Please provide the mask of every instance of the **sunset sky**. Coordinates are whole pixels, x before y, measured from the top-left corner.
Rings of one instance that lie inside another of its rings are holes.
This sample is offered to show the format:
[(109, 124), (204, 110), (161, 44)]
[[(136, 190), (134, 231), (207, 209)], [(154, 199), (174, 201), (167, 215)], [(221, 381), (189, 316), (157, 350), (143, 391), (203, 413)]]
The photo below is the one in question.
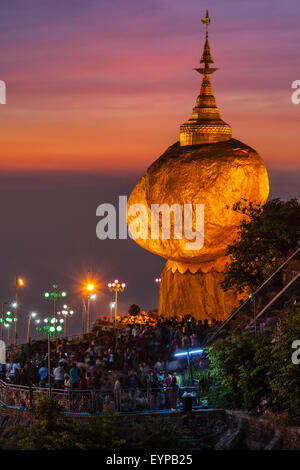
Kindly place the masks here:
[(204, 39), (204, 30), (201, 20), (209, 7), (211, 16), (210, 39), (215, 65), (221, 68), (213, 77), (213, 89), (223, 118), (232, 125), (234, 136), (253, 146), (263, 157), (269, 168), (300, 167), (299, 148), (300, 139), (299, 126), (300, 106), (291, 104), (291, 82), (299, 78), (299, 19), (300, 5), (298, 0), (254, 0), (247, 2), (232, 0), (223, 1), (175, 0), (51, 0), (11, 0), (2, 5), (0, 19), (0, 78), (7, 83), (7, 104), (0, 107), (0, 168), (13, 169), (56, 169), (97, 170), (104, 172), (144, 169), (172, 143), (178, 139), (179, 125), (189, 117), (199, 90), (201, 77), (192, 68), (198, 66)]
[(33, 309), (48, 315), (50, 307), (43, 300), (43, 291), (57, 282), (72, 295), (68, 299), (76, 309), (73, 332), (80, 329), (80, 299), (74, 285), (88, 270), (99, 275), (102, 285), (94, 314), (108, 312), (112, 296), (104, 284), (118, 277), (129, 285), (120, 299), (120, 312), (125, 313), (130, 304), (137, 303), (146, 310), (158, 306), (158, 289), (154, 282), (164, 266), (164, 260), (141, 249), (130, 240), (100, 241), (96, 238), (96, 207), (103, 202), (116, 203), (119, 195), (129, 195), (136, 182), (148, 166), (179, 138), (179, 126), (189, 118), (200, 88), (201, 77), (192, 68), (199, 66), (205, 34), (201, 21), (208, 7), (211, 17), (210, 42), (215, 65), (221, 69), (212, 76), (213, 90), (223, 119), (232, 126), (234, 137), (255, 148), (265, 160), (271, 182), (271, 197), (300, 197), (299, 181), (300, 171), (299, 144), (300, 105), (292, 105), (292, 81), (299, 79), (300, 40), (299, 36), (300, 0), (225, 0), (88, 0), (11, 0), (0, 5), (0, 78), (7, 84), (7, 104), (0, 106), (0, 209), (1, 233), (0, 303), (13, 298), (15, 275), (23, 275), (27, 282), (20, 296), (21, 327), (25, 328), (27, 313)]

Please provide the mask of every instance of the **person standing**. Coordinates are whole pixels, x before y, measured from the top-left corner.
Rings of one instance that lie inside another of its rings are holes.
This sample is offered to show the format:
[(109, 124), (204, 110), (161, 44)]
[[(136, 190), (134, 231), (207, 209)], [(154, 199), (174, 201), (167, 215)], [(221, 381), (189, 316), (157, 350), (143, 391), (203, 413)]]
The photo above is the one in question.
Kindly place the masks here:
[(44, 387), (46, 386), (46, 382), (48, 375), (48, 369), (45, 364), (46, 363), (43, 363), (38, 372), (39, 372), (40, 381), (39, 385), (42, 387)]
[(75, 362), (74, 364), (73, 362), (72, 367), (69, 371), (70, 383), (70, 389), (73, 390), (78, 389), (79, 383), (79, 372), (77, 368)]
[(64, 377), (65, 373), (64, 368), (62, 365), (63, 364), (57, 364), (59, 365), (55, 368), (54, 369), (53, 374), (54, 378), (55, 386), (59, 389), (63, 388), (64, 384)]

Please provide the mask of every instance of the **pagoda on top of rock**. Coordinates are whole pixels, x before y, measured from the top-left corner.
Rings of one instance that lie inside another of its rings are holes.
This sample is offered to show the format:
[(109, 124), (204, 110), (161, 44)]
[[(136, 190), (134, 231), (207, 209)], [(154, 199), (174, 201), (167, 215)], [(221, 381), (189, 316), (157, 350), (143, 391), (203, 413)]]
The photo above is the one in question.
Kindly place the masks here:
[[(262, 159), (254, 149), (232, 137), (231, 127), (222, 120), (213, 95), (210, 80), (211, 74), (218, 69), (209, 67), (213, 62), (208, 39), (208, 27), (210, 20), (208, 12), (203, 22), (206, 26), (206, 37), (201, 62), (204, 66), (196, 70), (203, 75), (201, 89), (190, 119), (180, 127), (180, 141), (173, 144), (151, 165), (135, 186), (128, 201), (127, 223), (130, 227), (136, 216), (129, 208), (136, 204), (140, 204), (147, 209), (139, 220), (140, 234), (133, 239), (142, 247), (165, 258), (167, 262), (161, 276), (159, 307), (159, 314), (167, 317), (190, 314), (198, 319), (211, 318), (224, 320), (239, 303), (240, 295), (233, 291), (223, 291), (220, 284), (224, 278), (225, 265), (229, 260), (226, 248), (238, 237), (238, 228), (245, 216), (233, 210), (234, 205), (241, 201), (264, 204), (268, 198), (269, 186), (267, 171)], [(204, 217), (204, 230), (203, 243), (190, 249), (191, 238), (184, 231), (181, 237), (175, 224), (175, 206), (182, 208), (182, 215), (186, 205), (192, 206), (192, 233), (197, 237), (201, 238), (197, 224), (196, 210), (197, 206), (203, 207)], [(159, 218), (159, 237), (153, 237), (153, 206), (163, 209), (169, 207), (169, 231), (172, 235), (166, 238), (162, 223), (166, 224), (166, 217)]]
[(193, 145), (225, 141), (231, 139), (232, 135), (231, 127), (221, 119), (219, 110), (212, 92), (212, 88), (210, 80), (210, 75), (219, 69), (209, 67), (213, 62), (208, 37), (208, 26), (210, 22), (209, 14), (207, 10), (205, 20), (201, 20), (206, 26), (206, 37), (202, 57), (200, 62), (205, 66), (201, 68), (195, 68), (196, 71), (203, 74), (203, 78), (200, 93), (198, 97), (190, 119), (180, 127), (180, 146)]

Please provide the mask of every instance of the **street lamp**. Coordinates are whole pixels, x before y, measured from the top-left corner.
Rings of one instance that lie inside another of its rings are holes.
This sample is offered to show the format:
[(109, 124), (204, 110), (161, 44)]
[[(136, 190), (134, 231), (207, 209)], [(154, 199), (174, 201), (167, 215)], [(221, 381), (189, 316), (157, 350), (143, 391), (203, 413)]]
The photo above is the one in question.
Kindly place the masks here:
[(68, 336), (67, 335), (67, 318), (72, 317), (74, 313), (74, 310), (71, 309), (71, 307), (65, 304), (64, 306), (63, 304), (63, 310), (58, 312), (57, 311), (58, 315), (63, 315), (64, 319), (63, 318), (64, 328), (64, 337)]
[(83, 335), (85, 332), (89, 333), (90, 331), (91, 325), (90, 304), (90, 300), (96, 300), (95, 287), (94, 283), (88, 282), (85, 286), (84, 290), (84, 294), (82, 299), (83, 301), (83, 308), (82, 323)]
[(67, 295), (66, 291), (61, 291), (57, 290), (59, 289), (57, 284), (54, 284), (53, 286), (53, 290), (52, 292), (48, 292), (48, 291), (44, 293), (44, 297), (49, 300), (52, 300), (53, 302), (53, 312), (54, 318), (56, 315), (56, 304), (59, 299), (62, 299), (66, 297)]
[(7, 311), (5, 315), (1, 318), (0, 317), (0, 322), (7, 328), (8, 334), (8, 346), (10, 343), (10, 328), (9, 330), (10, 325), (15, 324), (16, 324), (18, 320), (17, 317), (12, 315), (11, 311)]
[(124, 283), (120, 283), (119, 280), (116, 279), (114, 282), (110, 283), (108, 283), (108, 287), (110, 291), (114, 291), (115, 293), (115, 297), (114, 316), (114, 328), (115, 326), (115, 322), (117, 314), (117, 300), (118, 292), (123, 292), (126, 286), (126, 284)]
[[(16, 297), (14, 305), (15, 309), (15, 315), (18, 320), (18, 303), (19, 291), (19, 287), (23, 287), (24, 285), (24, 280), (20, 277), (16, 277)], [(15, 344), (17, 344), (18, 333), (17, 330), (17, 320), (15, 323)]]
[(1, 318), (0, 322), (1, 324), (1, 338), (3, 341), (4, 335), (4, 322), (5, 312), (4, 310), (6, 305), (11, 304), (11, 301), (5, 301), (7, 302), (2, 302), (1, 309)]
[(191, 350), (187, 349), (187, 351), (179, 352), (174, 354), (175, 357), (185, 357), (186, 355), (187, 359), (189, 372), (190, 383), (191, 387), (194, 387), (194, 381), (192, 367), (190, 357), (191, 354), (201, 354), (203, 351), (203, 349), (199, 349)]
[(3, 323), (4, 327), (7, 329), (8, 341), (8, 347), (10, 343), (10, 334), (9, 332), (10, 324), (6, 323)]
[(34, 312), (33, 312), (28, 315), (27, 333), (27, 343), (29, 343), (30, 333), (30, 328), (31, 318), (34, 318), (38, 315)]
[(156, 284), (159, 285), (160, 285), (161, 282), (161, 278), (156, 278), (155, 281)]
[(112, 323), (113, 317), (112, 311), (115, 307), (115, 302), (110, 302), (110, 320)]
[[(51, 356), (50, 339), (52, 335), (58, 336), (63, 330), (62, 324), (64, 321), (63, 319), (59, 320), (58, 320), (54, 317), (48, 317), (44, 319), (44, 321), (45, 325), (37, 327), (37, 331), (42, 334), (43, 332), (47, 334), (48, 346), (48, 385), (49, 395), (51, 395)], [(40, 324), (40, 320), (35, 323)]]

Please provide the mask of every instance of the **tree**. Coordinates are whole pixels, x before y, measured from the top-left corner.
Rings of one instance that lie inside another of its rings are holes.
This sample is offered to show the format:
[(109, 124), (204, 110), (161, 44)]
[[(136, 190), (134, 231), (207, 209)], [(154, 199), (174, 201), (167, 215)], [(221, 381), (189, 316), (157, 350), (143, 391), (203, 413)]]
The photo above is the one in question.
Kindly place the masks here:
[(210, 373), (214, 381), (208, 393), (208, 399), (209, 405), (215, 407), (241, 409), (249, 410), (258, 407), (263, 400), (271, 411), (288, 411), (290, 415), (300, 417), (300, 365), (292, 362), (292, 354), (296, 351), (292, 347), (294, 340), (300, 340), (300, 306), (294, 313), (292, 309), (284, 309), (279, 330), (276, 334), (276, 341), (270, 341), (274, 336), (274, 332), (255, 339), (249, 333), (236, 331), (232, 333), (225, 338), (217, 341), (208, 348), (208, 356), (210, 360)]
[(300, 364), (294, 364), (292, 360), (292, 353), (296, 350), (291, 347), (295, 340), (300, 340), (300, 308), (298, 307), (296, 312), (288, 314), (281, 323), (278, 340), (274, 345), (272, 349), (272, 359), (273, 369), (271, 372), (271, 377), (270, 384), (272, 392), (272, 405), (277, 410), (287, 410), (294, 415), (300, 416)]
[(18, 426), (11, 426), (5, 430), (2, 439), (1, 446), (10, 449), (33, 450), (63, 450), (62, 443), (66, 430), (66, 426), (62, 419), (62, 409), (54, 399), (42, 396), (33, 409), (34, 421), (29, 427)]
[(128, 312), (130, 315), (135, 317), (136, 316), (140, 314), (140, 307), (138, 305), (134, 304), (132, 304), (129, 308)]
[(236, 331), (229, 335), (224, 339), (216, 341), (213, 345), (208, 348), (208, 357), (210, 361), (210, 372), (214, 382), (209, 391), (208, 396), (209, 404), (214, 407), (244, 409), (251, 409), (258, 405), (264, 395), (268, 393), (269, 388), (268, 381), (269, 360), (270, 356), (269, 350), (271, 344), (267, 341), (261, 341), (252, 337), (248, 332), (242, 332)]
[(236, 241), (228, 247), (228, 254), (230, 258), (222, 286), (224, 290), (232, 288), (236, 289), (241, 293), (246, 292), (248, 293), (254, 290), (277, 268), (282, 260), (289, 254), (290, 250), (295, 248), (300, 239), (300, 204), (295, 198), (285, 202), (278, 199), (274, 199), (267, 202), (265, 206), (257, 205), (243, 201), (234, 206), (233, 210), (241, 213), (246, 216), (245, 220), (241, 223)]

